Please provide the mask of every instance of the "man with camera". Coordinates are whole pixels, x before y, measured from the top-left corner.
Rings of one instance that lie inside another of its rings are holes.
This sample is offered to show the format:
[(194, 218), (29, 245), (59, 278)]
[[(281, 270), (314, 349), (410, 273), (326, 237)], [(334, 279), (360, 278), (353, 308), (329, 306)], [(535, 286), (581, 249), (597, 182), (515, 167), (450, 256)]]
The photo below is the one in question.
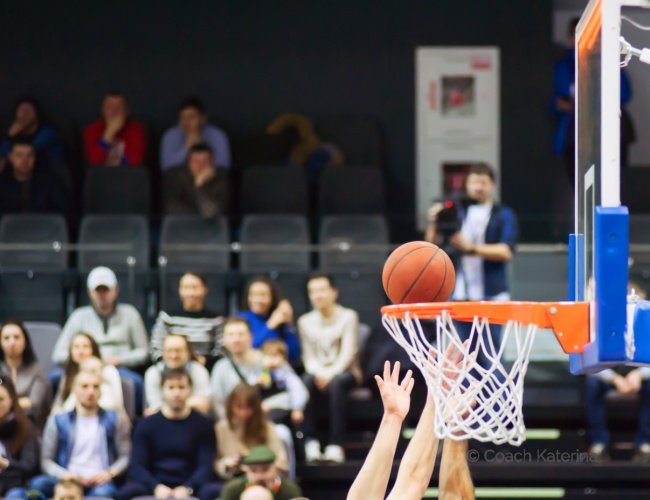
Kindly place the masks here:
[[(428, 213), (428, 224), (425, 234), (425, 240), (440, 246), (447, 252), (454, 263), (456, 274), (456, 284), (453, 295), (453, 300), (464, 301), (506, 301), (510, 299), (506, 269), (507, 263), (513, 258), (518, 234), (517, 220), (513, 211), (506, 206), (496, 203), (494, 199), (495, 183), (495, 173), (486, 163), (476, 163), (471, 168), (466, 180), (466, 198), (459, 202), (449, 201), (433, 204)], [(498, 326), (491, 325), (496, 350), (500, 342)], [(467, 330), (468, 338), (470, 323), (459, 324), (459, 332)]]

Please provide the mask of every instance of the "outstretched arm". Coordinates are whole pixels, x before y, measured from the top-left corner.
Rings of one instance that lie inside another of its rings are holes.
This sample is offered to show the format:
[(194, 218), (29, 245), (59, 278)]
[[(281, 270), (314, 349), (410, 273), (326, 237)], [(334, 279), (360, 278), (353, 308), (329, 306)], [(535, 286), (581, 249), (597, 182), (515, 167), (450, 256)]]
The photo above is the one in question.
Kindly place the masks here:
[(435, 409), (431, 396), (427, 394), (427, 401), (414, 434), (402, 459), (395, 485), (387, 500), (400, 500), (421, 499), (429, 484), (434, 468), (437, 455), (438, 441), (434, 433), (434, 417)]
[(468, 445), (467, 440), (457, 441), (446, 439), (444, 443), (439, 482), (440, 500), (474, 500), (474, 488), (468, 465), (467, 458)]
[(380, 391), (384, 407), (384, 414), (377, 435), (365, 461), (354, 482), (348, 494), (347, 500), (383, 500), (388, 483), (402, 423), (408, 412), (410, 405), (410, 396), (414, 382), (411, 371), (407, 373), (400, 384), (399, 379), (400, 362), (396, 362), (391, 374), (390, 363), (385, 361), (383, 377), (374, 376)]

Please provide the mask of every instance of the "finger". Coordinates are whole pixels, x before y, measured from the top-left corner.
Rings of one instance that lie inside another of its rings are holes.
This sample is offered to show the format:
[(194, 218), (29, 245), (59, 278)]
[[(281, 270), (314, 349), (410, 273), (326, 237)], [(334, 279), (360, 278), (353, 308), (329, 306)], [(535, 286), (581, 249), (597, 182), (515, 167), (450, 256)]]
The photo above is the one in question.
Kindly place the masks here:
[(408, 395), (410, 395), (414, 386), (415, 379), (411, 378), (406, 388), (406, 391)]
[(404, 389), (408, 386), (409, 383), (412, 379), (412, 370), (408, 370), (402, 381), (400, 385), (401, 388)]
[(396, 362), (395, 362), (391, 378), (394, 383), (398, 384), (399, 382), (400, 362), (398, 361)]
[(386, 359), (384, 366), (383, 378), (384, 380), (388, 380), (390, 377), (390, 362), (387, 360)]
[(375, 375), (374, 378), (377, 384), (380, 391), (382, 391), (384, 386), (384, 382), (382, 378), (377, 375)]

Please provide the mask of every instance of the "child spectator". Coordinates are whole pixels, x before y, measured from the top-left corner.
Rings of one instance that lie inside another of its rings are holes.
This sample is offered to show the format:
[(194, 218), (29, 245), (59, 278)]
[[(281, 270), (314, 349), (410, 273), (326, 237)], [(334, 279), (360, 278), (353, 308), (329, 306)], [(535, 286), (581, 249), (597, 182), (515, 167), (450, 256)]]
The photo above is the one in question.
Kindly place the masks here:
[(187, 402), (188, 406), (204, 413), (209, 413), (211, 404), (210, 383), (210, 377), (206, 368), (195, 360), (188, 337), (175, 334), (170, 334), (163, 341), (163, 360), (146, 370), (145, 377), (145, 392), (147, 407), (145, 411), (146, 417), (160, 410), (163, 403), (161, 385), (162, 376), (165, 371), (184, 369), (190, 377), (192, 384), (192, 393)]
[(304, 410), (309, 398), (308, 392), (304, 384), (289, 364), (287, 358), (287, 345), (280, 340), (269, 340), (262, 345), (262, 361), (263, 367), (262, 372), (256, 383), (262, 398), (262, 408), (270, 420), (276, 423), (300, 425), (304, 418)]
[(83, 500), (83, 488), (81, 484), (77, 481), (73, 479), (66, 479), (60, 481), (55, 487), (53, 500)]
[(300, 360), (300, 345), (293, 324), (293, 310), (288, 300), (282, 297), (276, 283), (272, 280), (263, 276), (258, 276), (249, 281), (245, 289), (244, 300), (244, 305), (247, 309), (238, 314), (249, 322), (253, 336), (253, 347), (260, 348), (265, 341), (273, 339), (283, 340), (288, 345), (289, 359), (292, 363)]
[(275, 426), (265, 416), (261, 406), (261, 398), (256, 388), (245, 384), (238, 384), (229, 395), (226, 406), (226, 418), (217, 423), (216, 429), (218, 445), (217, 459), (215, 463), (215, 470), (220, 477), (228, 479), (239, 473), (241, 460), (253, 447), (261, 445), (267, 445), (274, 451), (276, 458), (275, 463), (280, 471), (285, 472), (289, 471), (289, 465), (286, 452), (275, 430)]
[(27, 482), (38, 469), (38, 458), (39, 452), (37, 438), (37, 432), (19, 404), (19, 399), (11, 379), (2, 377), (0, 387), (0, 492), (3, 498), (26, 498), (25, 486)]
[(18, 322), (9, 321), (4, 323), (0, 327), (0, 373), (11, 379), (16, 389), (18, 398), (17, 403), (26, 414), (40, 427), (44, 421), (51, 403), (51, 390), (44, 372), (38, 361), (29, 335), (23, 324)]

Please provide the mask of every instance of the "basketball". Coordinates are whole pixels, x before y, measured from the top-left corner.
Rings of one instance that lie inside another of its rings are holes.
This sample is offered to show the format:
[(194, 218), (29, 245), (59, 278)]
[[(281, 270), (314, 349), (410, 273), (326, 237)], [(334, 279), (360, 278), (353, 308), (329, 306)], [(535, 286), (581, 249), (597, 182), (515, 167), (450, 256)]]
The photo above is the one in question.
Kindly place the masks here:
[(442, 249), (435, 245), (424, 241), (414, 241), (402, 245), (392, 252), (385, 262), (382, 275), (383, 287), (392, 303), (445, 302), (451, 295), (455, 285), (455, 270), (450, 258)]

